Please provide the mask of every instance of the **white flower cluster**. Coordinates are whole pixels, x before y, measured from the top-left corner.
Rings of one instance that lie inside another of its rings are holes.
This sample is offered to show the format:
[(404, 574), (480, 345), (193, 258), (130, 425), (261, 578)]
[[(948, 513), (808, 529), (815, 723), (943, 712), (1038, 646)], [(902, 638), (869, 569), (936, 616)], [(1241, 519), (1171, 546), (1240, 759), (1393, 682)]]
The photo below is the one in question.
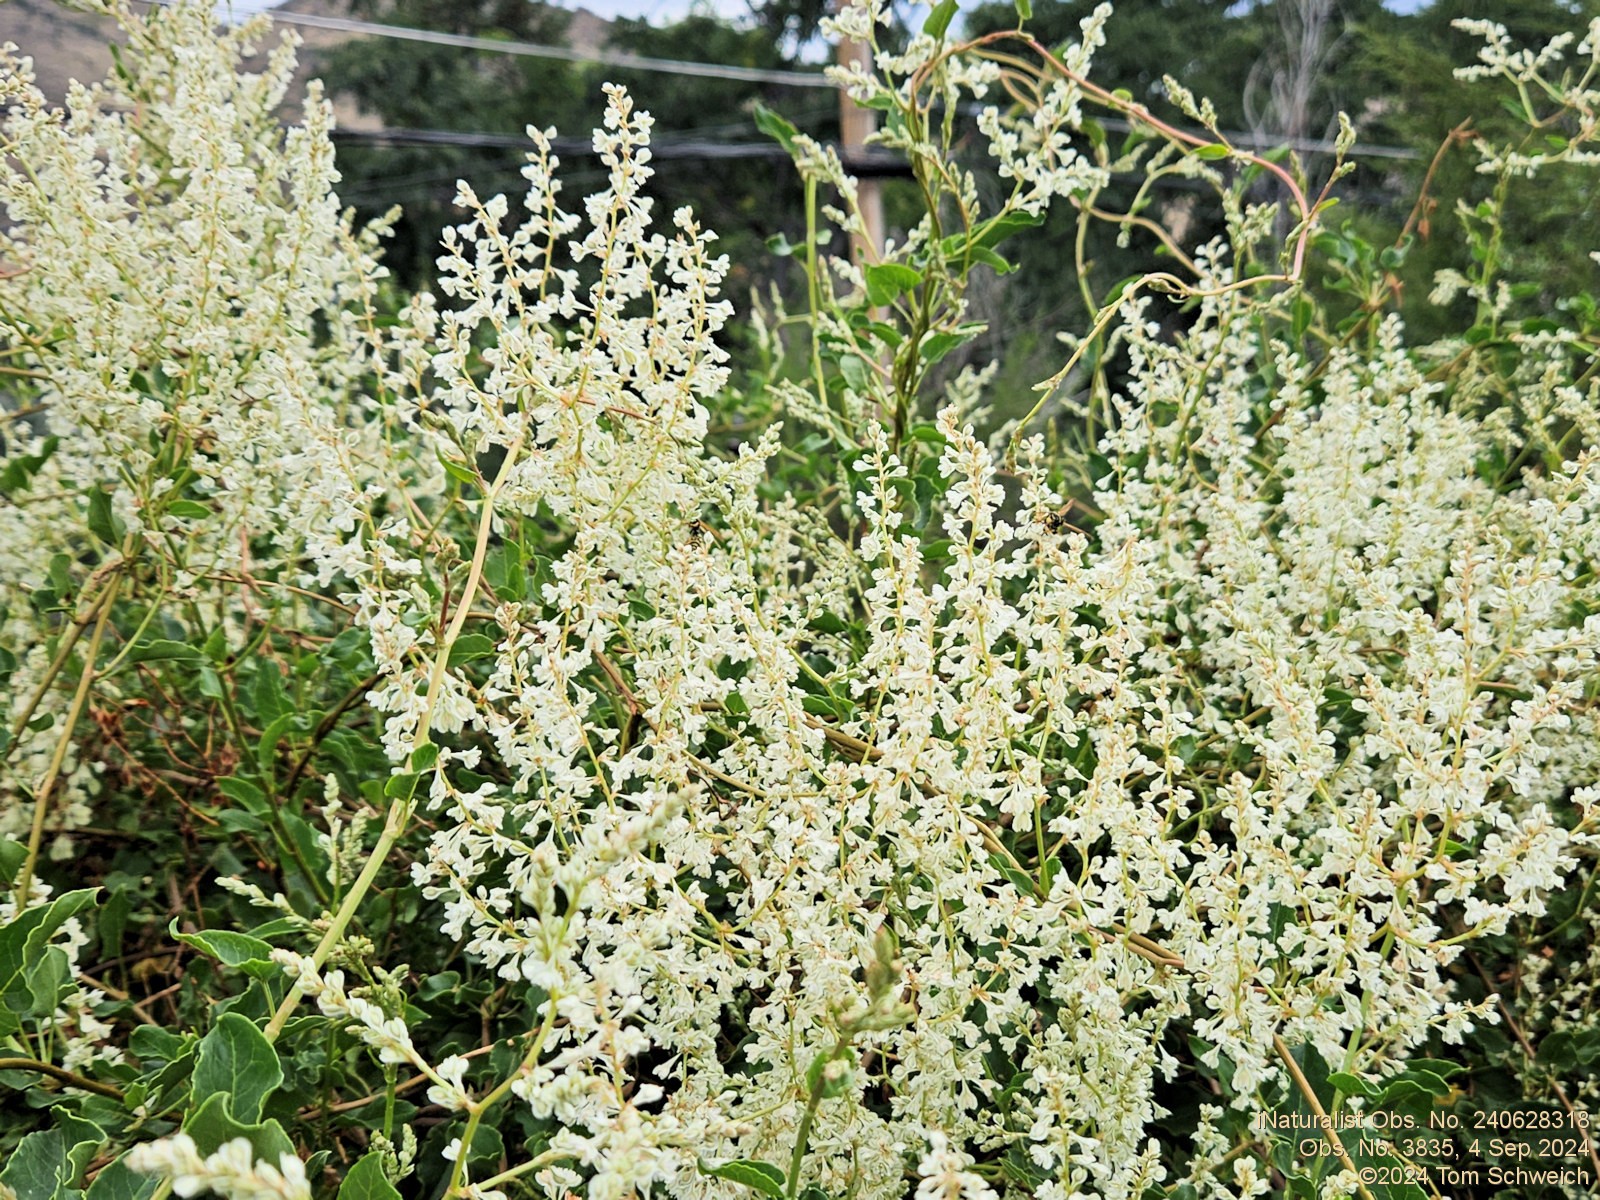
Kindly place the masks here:
[[(1511, 111), (1542, 129), (1554, 113), (1564, 109), (1578, 118), (1577, 128), (1549, 134), (1543, 140), (1549, 149), (1531, 153), (1520, 147), (1502, 147), (1487, 139), (1477, 140), (1480, 173), (1532, 177), (1542, 168), (1553, 163), (1600, 165), (1600, 151), (1581, 148), (1600, 132), (1600, 24), (1600, 18), (1592, 19), (1581, 42), (1573, 32), (1559, 34), (1537, 49), (1515, 47), (1504, 25), (1489, 20), (1463, 18), (1453, 21), (1454, 27), (1484, 39), (1478, 63), (1455, 70), (1455, 77), (1465, 80), (1502, 78), (1514, 84), (1519, 98)], [(1574, 40), (1581, 74), (1574, 77), (1571, 70), (1556, 74)]]
[[(415, 583), (426, 565), (390, 537), (350, 598), (374, 629), (386, 678), (374, 693), (398, 772), (437, 734), (447, 737), (419, 784), (437, 828), (415, 878), (445, 905), (445, 930), (505, 979), (533, 985), (554, 1025), (512, 1091), (563, 1127), (558, 1150), (573, 1162), (535, 1177), (555, 1197), (582, 1180), (607, 1197), (662, 1184), (683, 1198), (723, 1193), (696, 1156), (787, 1160), (805, 1130), (808, 1177), (830, 1191), (898, 1197), (909, 1154), (930, 1193), (983, 1195), (966, 1154), (1015, 1146), (1044, 1178), (1039, 1195), (1137, 1197), (1164, 1174), (1151, 1132), (1167, 1029), (1181, 1019), (1228, 1065), (1240, 1107), (1264, 1105), (1285, 1083), (1275, 1044), (1312, 1044), (1328, 1062), (1381, 1075), (1433, 1030), (1456, 1040), (1482, 1012), (1453, 998), (1446, 969), (1468, 941), (1531, 912), (1572, 867), (1575, 841), (1548, 805), (1600, 775), (1595, 722), (1582, 697), (1595, 668), (1600, 619), (1575, 616), (1600, 531), (1595, 451), (1521, 495), (1498, 496), (1473, 473), (1489, 431), (1445, 407), (1389, 322), (1374, 354), (1339, 351), (1320, 364), (1260, 340), (1219, 246), (1197, 256), (1212, 294), (1174, 341), (1133, 301), (1121, 337), (1133, 364), (1095, 502), (1105, 517), (1092, 537), (1062, 533), (1040, 441), (1025, 447), (1020, 507), (1008, 507), (992, 453), (948, 410), (939, 420), (948, 558), (934, 570), (907, 521), (907, 464), (876, 425), (851, 470), (860, 535), (827, 551), (859, 601), (866, 651), (815, 630), (816, 599), (792, 514), (757, 498), (768, 442), (723, 461), (701, 447), (705, 398), (719, 386), (720, 262), (684, 212), (672, 241), (648, 231), (644, 124), (615, 92), (601, 148), (612, 182), (586, 205), (588, 233), (559, 208), (546, 154), (536, 154), (526, 224), (504, 235), (505, 201), (462, 197), (478, 218), (450, 234), (441, 264), (458, 309), (442, 316), (435, 357), (438, 456), (501, 454), (456, 569), (498, 623), (488, 672), (448, 664), (461, 613)], [(487, 540), (547, 509), (571, 535), (540, 595), (511, 604), (490, 595), (475, 568)], [(879, 936), (893, 930), (905, 1020), (858, 1027)], [(468, 334), (488, 323), (496, 348), (484, 379), (464, 372)], [(455, 779), (492, 756), (509, 782)], [(821, 1063), (828, 1094), (811, 1113), (804, 1079)], [(1248, 1193), (1265, 1185), (1253, 1159), (1229, 1172)], [(567, 233), (574, 262), (596, 261), (594, 282), (556, 260)], [(1264, 354), (1279, 383), (1266, 398), (1250, 388)], [(847, 1032), (858, 1066), (832, 1052)]]
[[(444, 235), (444, 307), (419, 297), (383, 337), (357, 328), (377, 268), (334, 214), (325, 109), (278, 149), (266, 115), (287, 71), (235, 78), (244, 33), (215, 42), (194, 9), (149, 25), (174, 37), (136, 111), (168, 134), (173, 158), (151, 177), (134, 117), (85, 93), (69, 119), (28, 100), (6, 126), (7, 154), (47, 163), (47, 187), (0, 167), (31, 325), (7, 327), (49, 379), (50, 415), (84, 431), (56, 486), (94, 485), (110, 461), (158, 481), (163, 436), (179, 439), (223, 530), (195, 540), (206, 572), (238, 568), (238, 529), (278, 529), (368, 630), (380, 677), (370, 696), (396, 776), (388, 831), (422, 808), (431, 828), (411, 873), (452, 937), (541, 1014), (516, 1073), (497, 1090), (560, 1126), (529, 1181), (549, 1196), (731, 1198), (737, 1186), (701, 1169), (711, 1159), (791, 1160), (828, 1194), (899, 1200), (912, 1176), (920, 1200), (993, 1200), (981, 1163), (1009, 1155), (1038, 1177), (1038, 1200), (1139, 1197), (1163, 1180), (1156, 1083), (1176, 1068), (1167, 1034), (1192, 1032), (1246, 1111), (1283, 1099), (1285, 1044), (1357, 1073), (1385, 1075), (1434, 1030), (1458, 1040), (1482, 1014), (1453, 995), (1447, 970), (1466, 944), (1540, 908), (1591, 835), (1557, 820), (1557, 806), (1600, 779), (1593, 687), (1600, 641), (1600, 396), (1546, 371), (1518, 377), (1520, 411), (1578, 430), (1565, 456), (1506, 495), (1474, 470), (1505, 430), (1442, 398), (1391, 320), (1368, 353), (1337, 348), (1318, 362), (1266, 338), (1222, 245), (1197, 253), (1200, 299), (1180, 336), (1164, 336), (1143, 298), (1127, 301), (1117, 343), (1131, 364), (1104, 439), (1093, 535), (1070, 529), (1041, 437), (1006, 472), (954, 406), (909, 440), (870, 420), (841, 470), (848, 529), (763, 496), (778, 431), (722, 456), (706, 446), (709, 405), (726, 386), (724, 260), (687, 209), (658, 230), (647, 195), (650, 121), (615, 87), (594, 144), (609, 181), (575, 213), (562, 208), (549, 135), (533, 129), (524, 222), (510, 229), (508, 200), (459, 190), (468, 219)], [(278, 956), (298, 989), (390, 1063), (408, 1062), (429, 1078), (431, 1102), (480, 1118), (459, 1056), (432, 1065), (398, 1012), (348, 990), (320, 954)], [(304, 1171), (232, 1141), (204, 1159), (182, 1134), (137, 1150), (131, 1165), (242, 1200), (305, 1197)], [(1036, 138), (984, 118), (1023, 210), (1084, 185), (1065, 140), (1080, 97), (1066, 84), (1046, 90)], [(484, 569), (536, 523), (560, 548), (537, 590), (498, 595)], [(116, 492), (127, 529), (161, 561), (169, 524), (156, 485)], [(1261, 1163), (1203, 1143), (1209, 1194), (1266, 1190)], [(939, 522), (917, 532), (913, 455), (935, 448)], [(128, 206), (175, 171), (192, 182), (146, 222)], [(455, 1145), (451, 1196), (495, 1196)], [(355, 363), (376, 371), (384, 404), (352, 399)], [(840, 30), (870, 37), (876, 10), (854, 6)], [(1098, 12), (1072, 65), (1081, 71), (1100, 34)], [(324, 348), (307, 331), (318, 311), (336, 331)], [(389, 439), (415, 447), (404, 464), (385, 457)]]
[[(352, 385), (366, 368), (371, 308), (382, 273), (374, 258), (379, 227), (355, 232), (339, 212), (328, 106), (314, 86), (305, 101), (303, 125), (284, 131), (277, 112), (294, 69), (294, 40), (287, 36), (255, 75), (240, 71), (267, 27), (260, 19), (214, 35), (208, 6), (188, 3), (137, 18), (122, 0), (89, 6), (118, 20), (129, 35), (118, 72), (98, 86), (73, 85), (65, 109), (50, 108), (13, 45), (0, 52), (0, 337), (9, 371), (28, 381), (28, 411), (5, 425), (4, 464), (42, 458), (29, 488), (9, 494), (0, 551), (0, 636), (29, 651), (11, 682), (14, 710), (37, 688), (51, 657), (28, 597), (46, 583), (90, 612), (115, 573), (135, 573), (150, 600), (194, 598), (196, 584), (271, 566), (247, 555), (253, 539), (295, 557), (309, 541), (331, 562), (354, 532), (384, 447), (384, 415)], [(8, 750), (16, 774), (0, 785), (0, 833), (25, 834), (32, 804), (17, 799), (11, 780), (43, 776), (58, 732), (29, 727)], [(93, 770), (69, 759), (50, 825), (66, 829), (87, 822)], [(118, 543), (91, 555), (84, 514), (91, 489), (105, 489)], [(237, 650), (251, 601), (234, 596), (222, 613)], [(45, 693), (33, 725), (67, 707), (62, 688)]]
[(184, 1199), (209, 1191), (227, 1200), (310, 1200), (311, 1190), (303, 1163), (291, 1153), (282, 1153), (276, 1166), (264, 1160), (257, 1160), (250, 1140), (241, 1136), (223, 1144), (213, 1153), (202, 1157), (192, 1137), (182, 1133), (133, 1148), (124, 1161), (129, 1169), (138, 1173), (163, 1175), (172, 1181), (172, 1191)]

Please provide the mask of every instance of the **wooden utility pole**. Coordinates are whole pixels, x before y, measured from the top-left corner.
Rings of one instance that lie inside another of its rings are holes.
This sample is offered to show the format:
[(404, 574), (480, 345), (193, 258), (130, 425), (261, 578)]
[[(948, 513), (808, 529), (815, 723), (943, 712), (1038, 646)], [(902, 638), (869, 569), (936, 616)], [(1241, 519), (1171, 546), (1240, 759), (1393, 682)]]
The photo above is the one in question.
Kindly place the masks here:
[[(847, 171), (856, 176), (858, 183), (858, 201), (865, 232), (852, 235), (852, 258), (858, 264), (877, 262), (881, 258), (884, 247), (884, 220), (881, 193), (881, 181), (875, 173), (861, 170), (868, 150), (867, 139), (876, 129), (875, 111), (855, 102), (845, 89), (840, 89), (841, 156)], [(870, 46), (854, 39), (841, 39), (838, 48), (838, 62), (844, 66), (860, 65), (872, 69)]]

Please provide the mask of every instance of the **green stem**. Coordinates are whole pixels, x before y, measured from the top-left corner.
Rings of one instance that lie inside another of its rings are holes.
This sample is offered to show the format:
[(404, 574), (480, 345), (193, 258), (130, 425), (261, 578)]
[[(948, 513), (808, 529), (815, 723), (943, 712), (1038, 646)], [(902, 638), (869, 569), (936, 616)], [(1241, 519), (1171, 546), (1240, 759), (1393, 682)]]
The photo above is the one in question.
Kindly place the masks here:
[(395, 1064), (384, 1063), (385, 1089), (385, 1111), (383, 1123), (383, 1135), (385, 1139), (392, 1139), (397, 1093), (396, 1086), (397, 1068)]
[(828, 406), (825, 376), (820, 355), (819, 325), (821, 302), (821, 295), (818, 258), (816, 249), (817, 233), (816, 207), (817, 191), (816, 180), (808, 176), (805, 181), (806, 229), (806, 253), (810, 315), (810, 346), (813, 371), (819, 404), (826, 410)]
[(795, 1200), (798, 1189), (798, 1183), (811, 1128), (820, 1102), (823, 1085), (819, 1079), (818, 1084), (812, 1088), (806, 1109), (802, 1116), (796, 1135), (796, 1141), (792, 1153), (786, 1185), (785, 1194), (788, 1200)]
[[(807, 1105), (797, 1129), (795, 1143), (791, 1156), (785, 1191), (787, 1200), (794, 1200), (798, 1192), (800, 1175), (809, 1139), (809, 1135), (827, 1085), (825, 1068), (819, 1071), (808, 1096)], [(848, 1047), (849, 1038), (841, 1035), (827, 1061), (835, 1059)]]
[(101, 640), (109, 619), (123, 577), (120, 571), (112, 581), (101, 604), (77, 687), (44, 777), (36, 794), (25, 860), (14, 886), (17, 913), (26, 908), (34, 877), (49, 801), (57, 784), (74, 728), (84, 708), (94, 675), (94, 666)]
[(527, 1073), (536, 1061), (554, 1025), (556, 1013), (556, 995), (552, 992), (546, 999), (544, 1020), (538, 1033), (517, 1071), (502, 1081), (481, 1100), (470, 1105), (468, 1118), (444, 1200), (459, 1195), (472, 1145), (484, 1114), (502, 1099), (518, 1079)]
[(482, 1192), (522, 1176), (528, 1172), (561, 1160), (575, 1157), (574, 1151), (561, 1149), (547, 1151), (529, 1160), (481, 1182), (478, 1186)]
[[(321, 940), (312, 955), (312, 965), (319, 971), (346, 930), (357, 908), (409, 818), (412, 806), (409, 799), (396, 798), (392, 804), (378, 842)], [(274, 1042), (299, 1002), (302, 993), (297, 982), (291, 988), (266, 1028), (265, 1034), (269, 1042)]]
[(106, 1097), (119, 1102), (125, 1098), (123, 1092), (116, 1087), (89, 1079), (49, 1063), (25, 1058), (0, 1058), (0, 1071), (28, 1071), (47, 1076), (71, 1087)]
[[(95, 595), (87, 609), (69, 625), (54, 657), (41, 680), (13, 724), (11, 741), (0, 760), (6, 759), (19, 743), (20, 736), (67, 661), (73, 648), (84, 630), (95, 618), (111, 593), (109, 588)], [(117, 575), (119, 579), (122, 564), (118, 564)]]
[[(523, 439), (520, 433), (507, 452), (494, 481), (485, 494), (474, 556), (458, 610), (436, 652), (424, 709), (414, 743), (420, 744), (428, 740), (432, 714), (448, 663), (450, 652), (467, 619), (481, 574), (493, 520), (494, 502), (518, 458)], [(312, 966), (319, 971), (337, 945), (389, 853), (403, 831), (414, 807), (410, 794), (393, 798), (382, 834), (312, 956)], [(268, 1042), (274, 1042), (303, 995), (297, 982), (285, 997), (265, 1030)]]

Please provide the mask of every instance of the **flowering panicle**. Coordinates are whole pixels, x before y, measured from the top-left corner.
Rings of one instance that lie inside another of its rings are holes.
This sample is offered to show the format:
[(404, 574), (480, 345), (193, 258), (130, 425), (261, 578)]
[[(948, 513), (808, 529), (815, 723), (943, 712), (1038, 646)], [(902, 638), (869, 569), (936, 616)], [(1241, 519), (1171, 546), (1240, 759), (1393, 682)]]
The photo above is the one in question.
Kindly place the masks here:
[[(376, 714), (363, 808), (347, 810), (335, 772), (320, 786), (327, 834), (281, 844), (320, 861), (299, 904), (243, 880), (226, 886), (241, 902), (276, 910), (271, 935), (315, 938), (312, 953), (248, 945), (240, 966), (277, 1005), (260, 1043), (302, 1035), (287, 1017), (312, 997), (330, 1049), (377, 1059), (392, 1113), (399, 1068), (452, 1118), (445, 1196), (492, 1198), (514, 1178), (552, 1198), (731, 1200), (743, 1180), (880, 1200), (996, 1200), (996, 1163), (1040, 1200), (1133, 1200), (1169, 1183), (1160, 1085), (1193, 1064), (1222, 1077), (1189, 1171), (1204, 1195), (1264, 1193), (1269, 1164), (1208, 1126), (1286, 1103), (1309, 1053), (1362, 1079), (1396, 1074), (1428, 1039), (1459, 1040), (1489, 1014), (1452, 985), (1464, 948), (1535, 914), (1589, 846), (1600, 756), (1593, 696), (1600, 627), (1600, 417), (1557, 334), (1507, 335), (1523, 364), (1447, 396), (1429, 362), (1460, 347), (1408, 348), (1396, 318), (1313, 355), (1283, 331), (1302, 279), (1253, 273), (1275, 211), (1227, 197), (1229, 235), (1183, 257), (1193, 277), (1150, 276), (1191, 304), (1175, 333), (1142, 280), (1108, 305), (1094, 334), (1127, 368), (1088, 386), (1098, 425), (1076, 494), (1048, 440), (1015, 426), (1005, 455), (977, 436), (984, 372), (954, 373), (931, 421), (920, 412), (941, 355), (976, 338), (960, 287), (1001, 233), (1066, 195), (1091, 204), (1113, 166), (1073, 145), (1105, 9), (1051, 68), (1031, 111), (979, 118), (1010, 191), (986, 222), (973, 175), (953, 167), (934, 184), (962, 227), (931, 213), (897, 250), (806, 267), (814, 304), (808, 383), (773, 384), (772, 399), (842, 448), (819, 505), (778, 487), (787, 434), (773, 422), (729, 449), (707, 435), (728, 390), (726, 262), (689, 209), (660, 220), (649, 195), (651, 120), (614, 86), (593, 145), (607, 183), (568, 211), (549, 132), (532, 129), (523, 208), (460, 184), (461, 222), (444, 233), (438, 290), (379, 323), (375, 241), (338, 216), (325, 105), (282, 139), (269, 116), (287, 80), (287, 50), (259, 78), (236, 75), (254, 26), (214, 39), (198, 7), (135, 24), (144, 66), (120, 94), (81, 91), (69, 118), (18, 83), (0, 182), (10, 217), (4, 336), (20, 345), (49, 414), (27, 447), (41, 491), (0, 583), (40, 585), (39, 550), (61, 546), (68, 585), (121, 571), (144, 601), (269, 569), (347, 616), (369, 652), (349, 701)], [(431, 1042), (354, 913), (402, 839), (412, 897), (527, 1029), (473, 1049)], [(903, 107), (887, 140), (924, 165), (943, 148), (915, 97), (988, 89), (997, 74), (930, 33), (847, 80), (860, 97)], [(233, 1139), (202, 1155), (190, 1130), (136, 1148), (126, 1166), (238, 1200), (305, 1200), (304, 1164)], [(539, 1150), (488, 1174), (473, 1139), (506, 1103), (540, 1127)], [(811, 196), (833, 184), (846, 230), (861, 216), (837, 155), (788, 132)], [(1541, 448), (1542, 468), (1495, 485), (1478, 465), (1512, 443)], [(220, 649), (240, 653), (252, 613), (244, 586), (219, 603)], [(1520, 59), (1492, 37), (1485, 69), (1532, 79), (1563, 47)], [(831, 26), (870, 42), (884, 11), (847, 5)], [(54, 517), (82, 506), (106, 547), (57, 530)], [(46, 640), (30, 628), (22, 681), (46, 678)], [(1494, 318), (1499, 293), (1484, 273), (1466, 282)], [(333, 724), (314, 726), (288, 792)], [(501, 1075), (485, 1087), (472, 1058), (492, 1050)], [(1180, 170), (1220, 179), (1198, 152)], [(252, 530), (274, 560), (247, 562)]]
[[(239, 71), (266, 30), (260, 19), (214, 36), (208, 9), (190, 3), (136, 18), (121, 0), (90, 6), (117, 19), (130, 35), (119, 72), (101, 86), (74, 85), (65, 110), (50, 109), (13, 46), (0, 53), (8, 110), (0, 122), (0, 264), (0, 338), (15, 354), (6, 360), (30, 379), (30, 417), (7, 427), (3, 459), (28, 481), (7, 502), (9, 535), (0, 542), (0, 604), (7, 643), (31, 648), (11, 681), (15, 713), (49, 675), (44, 641), (31, 635), (32, 595), (48, 584), (61, 604), (92, 605), (111, 584), (161, 603), (192, 598), (203, 581), (265, 569), (306, 552), (351, 568), (349, 545), (388, 452), (379, 405), (355, 386), (369, 360), (371, 308), (383, 273), (375, 257), (382, 224), (356, 232), (338, 208), (329, 105), (314, 85), (305, 99), (302, 124), (284, 132), (277, 115), (294, 67), (294, 39), (287, 35), (255, 75)], [(50, 824), (62, 830), (87, 822), (94, 766), (68, 760)], [(8, 751), (24, 780), (44, 776), (56, 734), (29, 728)], [(25, 832), (32, 805), (15, 793), (10, 778), (0, 785), (0, 832)], [(234, 650), (243, 645), (252, 604), (234, 602), (224, 621)], [(64, 715), (60, 693), (41, 691), (36, 717)]]

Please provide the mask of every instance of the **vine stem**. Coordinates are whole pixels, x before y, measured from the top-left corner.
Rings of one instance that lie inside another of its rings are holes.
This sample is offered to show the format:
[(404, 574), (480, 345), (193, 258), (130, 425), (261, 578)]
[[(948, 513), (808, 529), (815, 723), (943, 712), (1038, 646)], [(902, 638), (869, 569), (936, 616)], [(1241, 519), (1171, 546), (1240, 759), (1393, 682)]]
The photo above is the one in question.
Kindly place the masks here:
[(480, 1100), (470, 1104), (468, 1120), (464, 1129), (445, 1196), (447, 1200), (451, 1197), (460, 1195), (467, 1163), (475, 1136), (484, 1114), (502, 1099), (520, 1077), (526, 1075), (538, 1058), (555, 1022), (558, 995), (551, 993), (547, 996), (544, 1020), (534, 1041), (516, 1072), (502, 1081)]
[(424, 709), (412, 742), (415, 747), (428, 741), (435, 704), (447, 670), (450, 652), (471, 615), (471, 603), (477, 592), (492, 530), (495, 502), (520, 454), (524, 434), (520, 431), (509, 447), (494, 480), (485, 492), (482, 511), (469, 573), (461, 594), (461, 601), (440, 644), (432, 666)]
[(19, 914), (26, 907), (33, 883), (49, 801), (56, 787), (75, 726), (81, 715), (94, 677), (95, 660), (123, 575), (119, 571), (110, 583), (98, 609), (98, 615), (85, 657), (85, 662), (75, 693), (43, 779), (36, 794), (25, 859), (14, 887), (16, 910)]
[[(411, 801), (397, 798), (390, 808), (379, 840), (312, 955), (313, 966), (319, 971), (343, 935), (359, 905), (410, 816)], [(275, 1041), (303, 994), (297, 981), (291, 988), (264, 1031), (269, 1043)]]
[[(36, 688), (23, 707), (13, 726), (11, 743), (5, 748), (4, 757), (8, 758), (18, 744), (22, 733), (62, 669), (82, 633), (95, 618), (105, 603), (110, 591), (101, 591), (95, 595), (91, 603), (68, 627), (54, 657)], [(123, 563), (119, 562), (116, 567), (119, 577)]]
[(564, 1149), (546, 1150), (536, 1157), (480, 1182), (477, 1186), (481, 1190), (491, 1188), (520, 1177), (529, 1172), (559, 1161), (576, 1157), (576, 1151)]
[[(492, 526), (495, 501), (519, 456), (524, 434), (520, 431), (510, 447), (492, 484), (486, 489), (474, 553), (459, 607), (438, 647), (430, 676), (425, 706), (412, 744), (419, 745), (428, 739), (432, 715), (448, 664), (450, 652), (466, 623), (482, 572)], [(404, 830), (414, 808), (411, 796), (397, 797), (392, 801), (381, 836), (312, 955), (312, 966), (319, 971), (339, 943), (388, 854)], [(268, 1042), (274, 1042), (304, 995), (298, 981), (292, 985), (264, 1031)]]
[(785, 1194), (788, 1200), (795, 1200), (800, 1175), (803, 1164), (810, 1132), (821, 1099), (824, 1083), (821, 1076), (811, 1089), (806, 1109), (802, 1115), (797, 1131), (786, 1183)]
[(1360, 1181), (1360, 1174), (1347, 1152), (1337, 1132), (1311, 1086), (1281, 1035), (1273, 1033), (1274, 1047), (1297, 1087), (1321, 1123), (1321, 1132), (1324, 1132), (1345, 1168), (1356, 1176), (1358, 1191), (1364, 1200), (1373, 1200), (1372, 1194), (1364, 1183)]
[[(825, 1068), (819, 1072), (809, 1091), (806, 1109), (803, 1113), (797, 1130), (786, 1182), (785, 1193), (787, 1200), (795, 1200), (798, 1192), (799, 1180), (808, 1144), (810, 1131), (827, 1085)], [(840, 1035), (828, 1057), (829, 1063), (837, 1058), (848, 1048), (851, 1038)]]
[(124, 1093), (116, 1087), (89, 1079), (49, 1063), (25, 1058), (0, 1058), (0, 1071), (20, 1070), (34, 1072), (59, 1081), (71, 1087), (103, 1096), (119, 1102), (124, 1100)]

